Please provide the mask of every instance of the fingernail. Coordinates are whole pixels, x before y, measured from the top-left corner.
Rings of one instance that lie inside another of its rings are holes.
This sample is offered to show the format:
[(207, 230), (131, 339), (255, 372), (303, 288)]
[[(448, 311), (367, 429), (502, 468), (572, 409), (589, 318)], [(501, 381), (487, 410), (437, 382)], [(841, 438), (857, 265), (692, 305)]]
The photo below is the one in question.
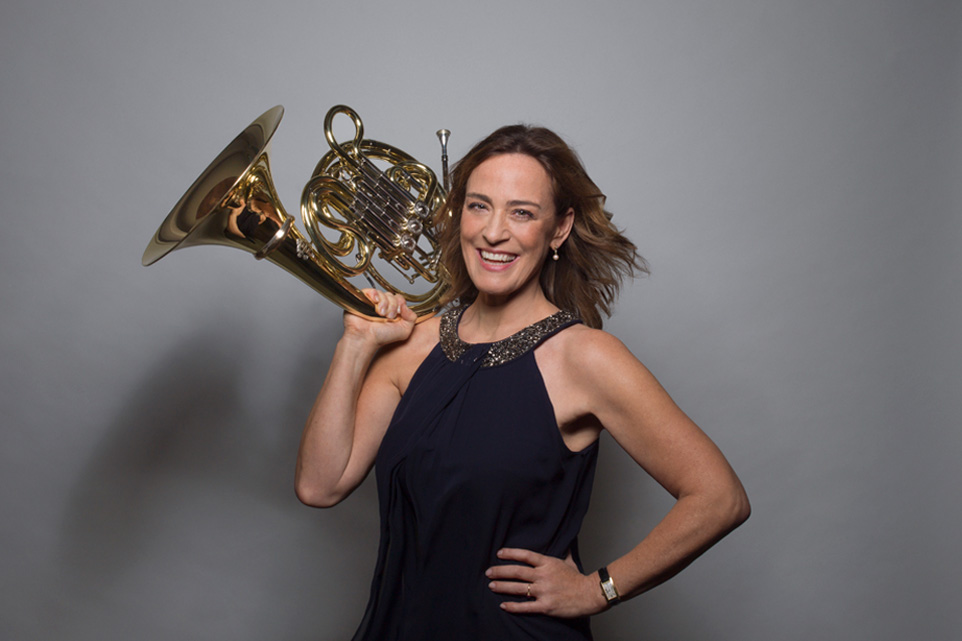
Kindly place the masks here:
[(489, 568), (485, 573), (486, 577), (490, 577), (492, 576), (492, 572)]

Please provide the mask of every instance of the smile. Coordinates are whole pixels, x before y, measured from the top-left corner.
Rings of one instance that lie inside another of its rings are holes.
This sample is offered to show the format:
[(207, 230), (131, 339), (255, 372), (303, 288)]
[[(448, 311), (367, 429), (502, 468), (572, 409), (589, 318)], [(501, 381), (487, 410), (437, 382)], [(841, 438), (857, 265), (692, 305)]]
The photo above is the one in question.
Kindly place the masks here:
[(483, 263), (490, 264), (494, 266), (505, 266), (513, 262), (517, 259), (517, 255), (508, 253), (488, 251), (481, 249), (478, 251)]

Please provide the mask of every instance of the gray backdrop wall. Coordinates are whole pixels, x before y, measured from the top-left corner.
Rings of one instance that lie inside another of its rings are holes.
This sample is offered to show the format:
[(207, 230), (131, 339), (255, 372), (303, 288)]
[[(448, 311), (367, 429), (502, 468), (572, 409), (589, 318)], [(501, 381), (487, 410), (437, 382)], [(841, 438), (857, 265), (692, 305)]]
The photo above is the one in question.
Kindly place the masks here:
[[(0, 7), (0, 297), (2, 301), (0, 429), (0, 636), (6, 640), (347, 639), (360, 619), (376, 549), (376, 500), (370, 483), (333, 511), (301, 507), (291, 489), (297, 438), (340, 328), (340, 312), (294, 279), (235, 250), (207, 247), (180, 252), (145, 270), (139, 256), (163, 216), (214, 155), (257, 114), (280, 102), (288, 109), (271, 152), (278, 191), (291, 212), (323, 148), (322, 117), (329, 106), (345, 102), (360, 111), (370, 136), (399, 146), (437, 167), (436, 128), (450, 128), (452, 158), (497, 126), (522, 121), (552, 126), (579, 150), (621, 224), (653, 265), (653, 276), (627, 285), (608, 328), (624, 340), (724, 450), (746, 483), (755, 511), (746, 525), (671, 582), (595, 620), (598, 639), (938, 639), (959, 634), (960, 441), (962, 125), (962, 7), (959, 2), (919, 0), (767, 0), (623, 2), (326, 2), (9, 0)], [(642, 537), (670, 504), (664, 493), (607, 439), (582, 548), (590, 568), (620, 555)]]

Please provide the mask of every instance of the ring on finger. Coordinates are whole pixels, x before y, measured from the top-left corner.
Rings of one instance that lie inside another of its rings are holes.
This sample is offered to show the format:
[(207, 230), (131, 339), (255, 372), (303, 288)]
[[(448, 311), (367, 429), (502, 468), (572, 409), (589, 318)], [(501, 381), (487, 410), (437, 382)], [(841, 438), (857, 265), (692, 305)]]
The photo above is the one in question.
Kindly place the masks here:
[(532, 598), (531, 592), (531, 588), (533, 584), (529, 583), (527, 586), (526, 591), (526, 598)]

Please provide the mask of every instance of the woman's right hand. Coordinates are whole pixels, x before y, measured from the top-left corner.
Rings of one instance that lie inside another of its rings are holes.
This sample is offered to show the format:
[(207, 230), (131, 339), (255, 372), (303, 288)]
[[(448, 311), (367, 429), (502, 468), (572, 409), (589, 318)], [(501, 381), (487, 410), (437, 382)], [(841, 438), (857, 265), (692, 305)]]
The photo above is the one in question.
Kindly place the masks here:
[(371, 289), (363, 289), (363, 293), (373, 302), (376, 312), (385, 320), (371, 320), (348, 312), (344, 312), (344, 321), (345, 335), (365, 339), (373, 340), (378, 347), (405, 340), (411, 335), (417, 320), (417, 316), (407, 305), (403, 295)]

